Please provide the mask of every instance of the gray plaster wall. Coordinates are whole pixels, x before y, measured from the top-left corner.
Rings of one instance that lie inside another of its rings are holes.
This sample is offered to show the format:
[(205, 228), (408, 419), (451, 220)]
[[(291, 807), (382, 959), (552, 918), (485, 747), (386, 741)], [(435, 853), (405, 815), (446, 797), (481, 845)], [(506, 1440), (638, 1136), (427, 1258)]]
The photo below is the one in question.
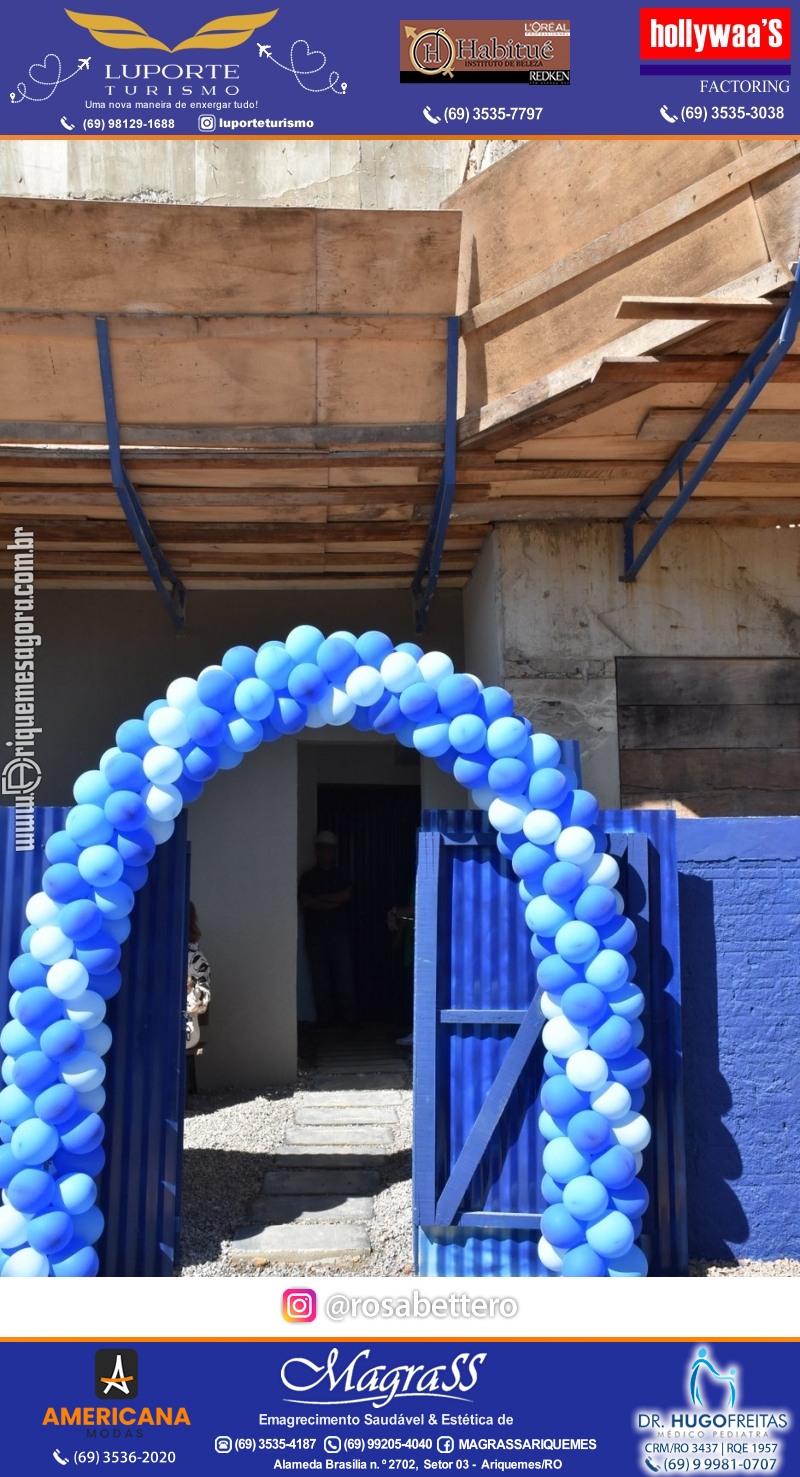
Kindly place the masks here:
[(800, 530), (788, 528), (757, 528), (726, 524), (676, 522), (632, 585), (621, 583), (622, 535), (619, 523), (530, 523), (499, 526), (491, 535), (465, 595), (465, 642), (468, 666), (486, 646), (488, 632), (496, 629), (500, 651), (500, 679), (514, 692), (519, 706), (538, 728), (581, 743), (584, 780), (606, 807), (620, 804), (615, 661), (624, 656), (778, 657), (800, 654)]
[[(136, 715), (177, 676), (193, 674), (221, 658), (228, 646), (285, 636), (294, 625), (310, 621), (325, 631), (383, 629), (396, 641), (414, 639), (410, 594), (403, 592), (189, 593), (188, 633), (175, 635), (155, 593), (40, 591), (36, 598), (35, 627), (42, 640), (36, 667), (37, 760), (44, 774), (36, 799), (43, 804), (71, 804), (74, 779), (95, 766), (123, 720)], [(256, 1089), (294, 1078), (296, 1055), (296, 1020), (298, 825), (298, 740), (288, 738), (247, 755), (236, 770), (219, 773), (189, 810), (192, 851), (192, 895), (198, 908), (213, 979), (213, 1011), (209, 1047), (198, 1067), (202, 1086), (229, 1084)], [(424, 645), (447, 651), (457, 663), (462, 663), (461, 592), (439, 591), (432, 610)], [(0, 745), (12, 731), (12, 605), (10, 591), (0, 591)], [(347, 729), (352, 781), (379, 771), (352, 761), (359, 735)], [(325, 759), (320, 771), (330, 775), (335, 760)], [(300, 827), (304, 845), (311, 820)], [(455, 803), (435, 797), (433, 804)]]
[(463, 183), (519, 145), (511, 141), (429, 139), (425, 140), (228, 139), (220, 140), (78, 140), (5, 141), (0, 147), (0, 196), (252, 206), (260, 205), (352, 209), (435, 209)]

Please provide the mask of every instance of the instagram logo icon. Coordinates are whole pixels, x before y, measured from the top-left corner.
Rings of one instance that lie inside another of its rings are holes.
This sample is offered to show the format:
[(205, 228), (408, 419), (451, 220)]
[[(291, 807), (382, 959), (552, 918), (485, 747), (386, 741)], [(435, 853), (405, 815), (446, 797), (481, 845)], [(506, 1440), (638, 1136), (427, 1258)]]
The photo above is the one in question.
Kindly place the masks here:
[(293, 1288), (283, 1292), (283, 1319), (289, 1323), (314, 1321), (316, 1317), (316, 1294), (314, 1290)]

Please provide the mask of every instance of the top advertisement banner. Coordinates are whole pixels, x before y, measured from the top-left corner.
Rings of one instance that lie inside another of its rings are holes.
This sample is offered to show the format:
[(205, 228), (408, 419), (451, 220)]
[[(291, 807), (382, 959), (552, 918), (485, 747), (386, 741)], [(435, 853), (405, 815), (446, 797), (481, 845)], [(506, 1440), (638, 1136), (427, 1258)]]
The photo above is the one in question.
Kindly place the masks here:
[(599, 6), (576, 0), (564, 10), (503, 7), (503, 19), (494, 18), (484, 0), (462, 0), (446, 14), (409, 12), (404, 5), (368, 6), (357, 0), (334, 6), (315, 0), (280, 0), (274, 8), (229, 15), (213, 0), (123, 0), (120, 15), (72, 9), (54, 0), (38, 0), (6, 16), (0, 91), (0, 132), (5, 138), (196, 137), (408, 137), (733, 136), (792, 137), (800, 121), (793, 85), (791, 13), (789, 7)]

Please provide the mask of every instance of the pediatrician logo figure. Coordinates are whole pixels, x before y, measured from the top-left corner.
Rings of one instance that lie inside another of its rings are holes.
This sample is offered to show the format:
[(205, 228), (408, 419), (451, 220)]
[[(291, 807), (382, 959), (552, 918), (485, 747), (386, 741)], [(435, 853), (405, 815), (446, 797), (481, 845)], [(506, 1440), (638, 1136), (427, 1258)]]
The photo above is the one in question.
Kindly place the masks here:
[(693, 1404), (702, 1407), (703, 1403), (700, 1387), (700, 1376), (703, 1371), (707, 1371), (706, 1380), (710, 1379), (715, 1383), (727, 1387), (729, 1392), (728, 1406), (732, 1408), (736, 1401), (736, 1386), (735, 1382), (737, 1371), (732, 1369), (726, 1374), (719, 1372), (707, 1356), (707, 1351), (705, 1347), (700, 1347), (689, 1371), (689, 1394)]

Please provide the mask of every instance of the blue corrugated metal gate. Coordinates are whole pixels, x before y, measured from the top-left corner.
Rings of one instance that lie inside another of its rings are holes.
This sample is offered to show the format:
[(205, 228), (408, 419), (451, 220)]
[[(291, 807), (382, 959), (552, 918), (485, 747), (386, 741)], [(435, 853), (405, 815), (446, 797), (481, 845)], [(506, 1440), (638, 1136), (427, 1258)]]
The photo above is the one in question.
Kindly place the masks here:
[[(543, 1051), (534, 961), (515, 874), (497, 850), (495, 834), (483, 812), (426, 812), (420, 837), (417, 888), (414, 1096), (414, 1215), (416, 1264), (421, 1275), (549, 1275), (536, 1257), (539, 1217), (546, 1207), (540, 1196), (542, 1139), (537, 1126)], [(674, 816), (669, 812), (608, 812), (603, 819), (621, 869), (620, 885), (628, 915), (637, 921), (636, 980), (646, 995), (646, 1048), (654, 1064), (645, 1110), (653, 1125), (653, 1142), (646, 1155), (643, 1175), (652, 1195), (642, 1240), (654, 1274), (684, 1275), (687, 1265), (679, 1011), (680, 999)]]
[[(106, 1081), (106, 1164), (101, 1178), (98, 1202), (106, 1218), (106, 1229), (99, 1247), (102, 1276), (169, 1276), (174, 1272), (179, 1240), (185, 1053), (182, 1025), (186, 977), (188, 893), (188, 855), (185, 815), (179, 816), (170, 842), (158, 847), (131, 917), (131, 933), (122, 954), (122, 990), (109, 1004), (107, 1018), (114, 1037)], [(18, 952), (27, 900), (40, 886), (46, 839), (63, 826), (67, 808), (38, 808), (35, 813), (36, 851), (21, 854), (14, 850), (14, 809), (0, 806), (0, 856), (2, 860), (0, 932), (0, 1020), (8, 1019), (8, 966)]]

